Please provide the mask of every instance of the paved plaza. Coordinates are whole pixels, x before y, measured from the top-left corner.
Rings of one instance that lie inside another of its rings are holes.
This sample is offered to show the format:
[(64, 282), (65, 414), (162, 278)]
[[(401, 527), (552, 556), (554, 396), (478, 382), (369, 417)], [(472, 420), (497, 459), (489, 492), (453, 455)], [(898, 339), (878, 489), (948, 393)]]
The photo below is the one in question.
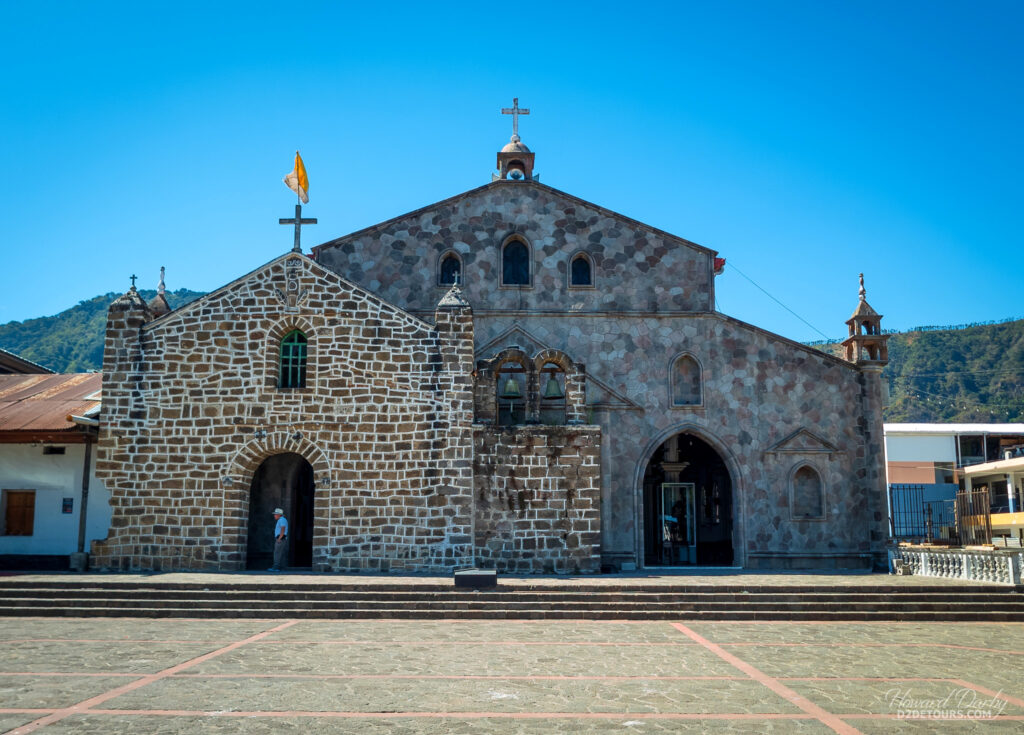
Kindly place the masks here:
[[(361, 733), (691, 733), (1020, 733), (1024, 729), (1024, 623), (805, 623), (521, 621), (403, 621), (8, 618), (0, 629), (0, 732), (27, 733)], [(914, 719), (939, 709), (947, 720)]]

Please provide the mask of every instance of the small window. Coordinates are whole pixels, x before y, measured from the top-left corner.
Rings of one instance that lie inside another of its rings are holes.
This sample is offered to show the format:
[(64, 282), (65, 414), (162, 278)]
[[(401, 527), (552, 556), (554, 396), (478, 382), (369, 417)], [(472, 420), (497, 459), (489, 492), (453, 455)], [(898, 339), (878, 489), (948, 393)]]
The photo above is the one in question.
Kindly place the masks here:
[(462, 282), (461, 272), (462, 266), (461, 261), (456, 253), (450, 252), (441, 259), (439, 270), (439, 285), (446, 286), (450, 286)]
[(33, 536), (34, 524), (35, 490), (3, 490), (2, 497), (4, 526), (2, 535), (11, 536)]
[(280, 355), (279, 388), (304, 388), (306, 384), (307, 344), (307, 338), (300, 330), (291, 331), (281, 342)]
[(66, 447), (62, 446), (57, 446), (47, 445), (43, 447), (43, 455), (64, 455), (66, 452)]
[(682, 355), (673, 363), (672, 374), (672, 405), (677, 406), (692, 406), (701, 405), (702, 401), (701, 370), (700, 366), (691, 355)]
[(517, 239), (513, 239), (506, 244), (502, 252), (502, 285), (530, 285), (529, 249), (525, 243)]
[(792, 484), (792, 504), (791, 511), (793, 519), (821, 519), (824, 515), (824, 503), (821, 478), (817, 471), (809, 466), (802, 466), (794, 474)]
[(593, 286), (592, 273), (592, 267), (590, 261), (587, 256), (581, 253), (574, 257), (570, 266), (570, 285), (576, 287)]

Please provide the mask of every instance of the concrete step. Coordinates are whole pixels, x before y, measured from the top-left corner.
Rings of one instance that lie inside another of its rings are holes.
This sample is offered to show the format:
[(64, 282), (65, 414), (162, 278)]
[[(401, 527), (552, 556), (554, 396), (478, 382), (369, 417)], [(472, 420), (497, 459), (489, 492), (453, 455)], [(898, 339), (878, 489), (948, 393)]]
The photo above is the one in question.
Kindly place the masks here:
[[(702, 611), (623, 611), (603, 610), (583, 611), (560, 609), (523, 611), (507, 609), (428, 612), (407, 608), (304, 610), (274, 608), (256, 609), (246, 608), (231, 609), (196, 607), (181, 608), (119, 607), (115, 608), (50, 606), (31, 609), (31, 617), (84, 617), (187, 618), (209, 619), (224, 618), (285, 619), (504, 619), (647, 620), (818, 621), (893, 621), (926, 622), (970, 621), (979, 622), (1024, 622), (1024, 612), (1007, 612), (995, 610), (918, 612), (908, 611), (862, 612), (836, 611), (801, 611), (779, 610), (770, 612), (742, 610)], [(0, 617), (25, 617), (26, 609), (0, 606)]]
[(514, 599), (445, 601), (424, 600), (396, 603), (390, 600), (326, 600), (316, 601), (268, 600), (257, 597), (230, 599), (153, 598), (149, 597), (116, 600), (95, 598), (87, 599), (48, 596), (4, 601), (6, 607), (27, 609), (54, 606), (74, 608), (179, 608), (185, 610), (195, 607), (211, 609), (284, 609), (288, 610), (385, 609), (401, 608), (424, 611), (452, 611), (508, 609), (527, 611), (543, 611), (555, 609), (629, 611), (691, 611), (738, 610), (763, 611), (783, 610), (826, 611), (906, 611), (923, 612), (949, 610), (995, 609), (1024, 612), (1024, 599), (1009, 600), (997, 605), (981, 604), (968, 600), (907, 603), (889, 600), (843, 603), (800, 601), (782, 604), (768, 601), (716, 602), (673, 601), (667, 602), (617, 602), (582, 600), (553, 600), (541, 603)]

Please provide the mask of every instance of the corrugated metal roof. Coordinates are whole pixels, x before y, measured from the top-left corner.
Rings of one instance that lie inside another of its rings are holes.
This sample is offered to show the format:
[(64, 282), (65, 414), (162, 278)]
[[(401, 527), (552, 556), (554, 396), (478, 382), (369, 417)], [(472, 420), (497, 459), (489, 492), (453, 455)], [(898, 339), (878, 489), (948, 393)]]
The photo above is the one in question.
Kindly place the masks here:
[(26, 375), (0, 375), (0, 431), (11, 432), (73, 431), (76, 426), (66, 418), (70, 414), (81, 415), (100, 406), (101, 373), (79, 373), (75, 374)]

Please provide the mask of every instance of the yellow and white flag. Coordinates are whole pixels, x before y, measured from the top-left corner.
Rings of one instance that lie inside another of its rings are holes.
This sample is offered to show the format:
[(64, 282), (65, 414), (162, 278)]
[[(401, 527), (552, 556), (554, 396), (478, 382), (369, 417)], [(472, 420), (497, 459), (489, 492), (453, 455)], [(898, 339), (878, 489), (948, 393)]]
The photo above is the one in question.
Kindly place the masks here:
[(308, 203), (308, 180), (305, 168), (299, 152), (296, 151), (294, 168), (292, 172), (288, 173), (283, 180), (286, 185), (297, 194), (302, 203)]

